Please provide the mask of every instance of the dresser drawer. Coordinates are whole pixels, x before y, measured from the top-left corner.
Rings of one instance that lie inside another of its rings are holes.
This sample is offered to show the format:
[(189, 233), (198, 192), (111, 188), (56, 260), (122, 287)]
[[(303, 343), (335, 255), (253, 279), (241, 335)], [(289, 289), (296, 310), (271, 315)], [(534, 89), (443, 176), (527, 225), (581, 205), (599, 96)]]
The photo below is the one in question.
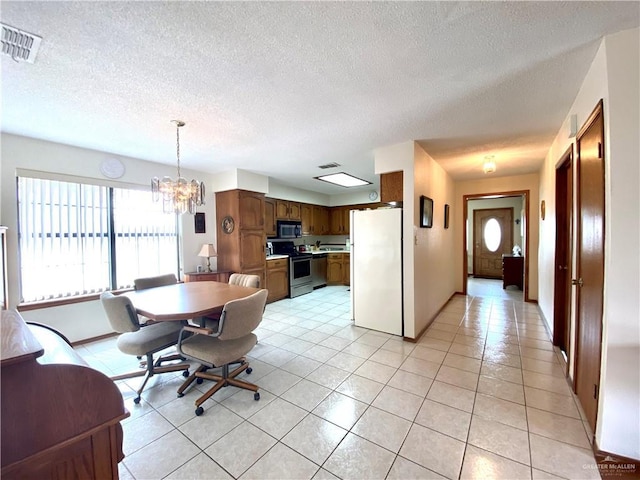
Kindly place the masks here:
[(267, 269), (271, 269), (286, 268), (288, 265), (288, 259), (275, 259), (273, 260), (267, 260), (266, 265), (267, 263)]

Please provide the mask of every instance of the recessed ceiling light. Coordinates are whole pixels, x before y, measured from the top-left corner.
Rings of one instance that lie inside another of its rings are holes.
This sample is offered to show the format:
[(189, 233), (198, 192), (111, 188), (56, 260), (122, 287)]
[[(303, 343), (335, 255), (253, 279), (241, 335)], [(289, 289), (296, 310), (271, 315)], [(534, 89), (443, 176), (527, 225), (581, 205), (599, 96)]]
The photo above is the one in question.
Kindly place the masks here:
[(330, 183), (345, 187), (353, 187), (367, 185), (372, 183), (353, 176), (343, 172), (339, 172), (341, 173), (337, 173), (314, 177), (316, 179)]

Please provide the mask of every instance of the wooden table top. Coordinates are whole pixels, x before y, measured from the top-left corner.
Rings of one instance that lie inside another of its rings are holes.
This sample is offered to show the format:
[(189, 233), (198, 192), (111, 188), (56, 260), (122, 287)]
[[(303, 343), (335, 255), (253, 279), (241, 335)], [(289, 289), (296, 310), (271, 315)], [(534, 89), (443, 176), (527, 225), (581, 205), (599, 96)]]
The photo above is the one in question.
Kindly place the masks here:
[(123, 294), (131, 299), (137, 313), (144, 316), (157, 321), (182, 320), (187, 320), (220, 312), (228, 301), (243, 298), (261, 290), (257, 288), (245, 287), (218, 282), (208, 281), (199, 281), (165, 286), (130, 292)]

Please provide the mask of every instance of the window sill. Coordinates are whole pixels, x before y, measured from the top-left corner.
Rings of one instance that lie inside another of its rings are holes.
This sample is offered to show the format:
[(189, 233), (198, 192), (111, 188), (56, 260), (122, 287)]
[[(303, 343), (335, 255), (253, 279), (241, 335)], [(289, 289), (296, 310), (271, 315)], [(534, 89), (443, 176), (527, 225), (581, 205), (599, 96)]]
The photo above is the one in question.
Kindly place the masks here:
[[(35, 310), (54, 307), (92, 301), (98, 300), (102, 292), (98, 293), (53, 299), (19, 304), (16, 309), (20, 312)], [(133, 291), (133, 288), (128, 288), (126, 289), (114, 290), (113, 293), (118, 294), (130, 291)]]

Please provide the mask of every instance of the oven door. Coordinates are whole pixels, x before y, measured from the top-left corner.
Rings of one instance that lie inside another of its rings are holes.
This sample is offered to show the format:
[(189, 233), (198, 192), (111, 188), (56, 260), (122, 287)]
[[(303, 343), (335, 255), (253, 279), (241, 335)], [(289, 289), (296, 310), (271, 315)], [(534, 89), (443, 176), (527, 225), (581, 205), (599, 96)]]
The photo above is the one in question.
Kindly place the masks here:
[(291, 298), (307, 293), (310, 293), (313, 289), (311, 271), (311, 256), (302, 258), (290, 257), (290, 294)]

